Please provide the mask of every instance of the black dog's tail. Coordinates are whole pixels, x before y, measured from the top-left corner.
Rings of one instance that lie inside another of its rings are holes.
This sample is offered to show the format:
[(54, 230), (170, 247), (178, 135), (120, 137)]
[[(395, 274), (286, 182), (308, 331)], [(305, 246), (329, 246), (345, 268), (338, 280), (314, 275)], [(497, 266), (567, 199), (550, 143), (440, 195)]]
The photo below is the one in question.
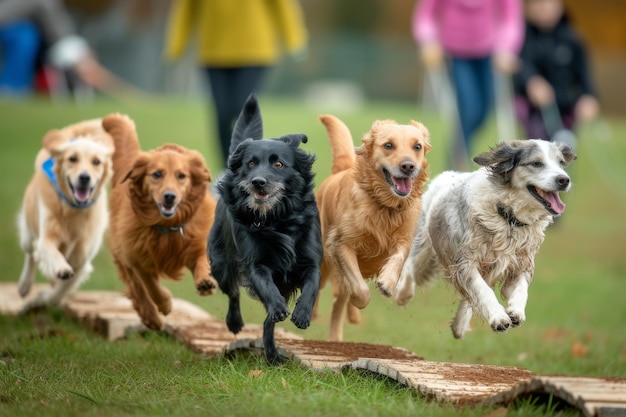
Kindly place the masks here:
[(229, 149), (229, 155), (232, 155), (239, 144), (246, 139), (251, 139), (258, 140), (263, 138), (263, 126), (260, 108), (255, 93), (251, 93), (244, 104), (244, 106), (234, 126)]

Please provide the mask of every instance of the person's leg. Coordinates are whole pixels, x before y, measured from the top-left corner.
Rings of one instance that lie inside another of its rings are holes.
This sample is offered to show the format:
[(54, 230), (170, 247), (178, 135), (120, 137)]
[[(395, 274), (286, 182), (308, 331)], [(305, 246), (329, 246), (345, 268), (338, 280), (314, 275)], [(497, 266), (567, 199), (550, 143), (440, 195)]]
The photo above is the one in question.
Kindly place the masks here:
[(217, 118), (219, 139), (224, 162), (228, 160), (228, 153), (233, 125), (250, 93), (259, 89), (267, 69), (267, 67), (256, 66), (258, 67), (224, 68), (215, 68), (211, 67), (206, 70), (210, 85)]
[(205, 71), (209, 85), (211, 90), (211, 94), (217, 126), (217, 130), (220, 150), (224, 164), (227, 162), (230, 143), (233, 119), (230, 102), (236, 84), (233, 75), (233, 69), (225, 68), (208, 67)]
[(452, 58), (452, 77), (456, 93), (459, 129), (454, 142), (453, 159), (453, 167), (456, 169), (467, 169), (468, 164), (471, 140), (482, 113), (481, 104), (481, 84), (473, 60), (457, 58)]
[(41, 43), (41, 37), (38, 29), (36, 25), (27, 21), (20, 21), (8, 24), (0, 30), (0, 51), (2, 51), (2, 65), (0, 68), (0, 92), (12, 95), (24, 95), (31, 91), (35, 70), (37, 57)]

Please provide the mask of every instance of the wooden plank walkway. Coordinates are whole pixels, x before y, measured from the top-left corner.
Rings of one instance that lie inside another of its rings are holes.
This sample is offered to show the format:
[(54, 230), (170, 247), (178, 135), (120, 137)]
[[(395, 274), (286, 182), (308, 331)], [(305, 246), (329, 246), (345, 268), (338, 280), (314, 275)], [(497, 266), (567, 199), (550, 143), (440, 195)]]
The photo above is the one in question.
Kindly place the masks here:
[[(578, 409), (587, 417), (603, 417), (626, 416), (626, 378), (597, 378), (556, 375), (536, 375), (524, 368), (428, 361), (403, 348), (363, 343), (336, 342), (305, 340), (300, 336), (276, 327), (276, 343), (283, 354), (309, 368), (318, 369), (330, 368), (339, 370), (349, 368), (362, 371), (365, 377), (369, 374), (383, 375), (409, 387), (427, 398), (463, 405), (507, 406), (517, 398), (529, 395), (550, 394)], [(213, 356), (241, 350), (262, 350), (262, 325), (248, 325), (236, 336), (229, 332), (224, 322), (191, 303), (180, 299), (174, 299), (172, 313), (165, 319), (165, 331), (199, 354)], [(111, 341), (122, 338), (130, 331), (145, 330), (128, 299), (119, 293), (100, 291), (78, 291), (64, 306), (67, 315)], [(0, 283), (0, 314), (19, 314), (24, 302), (17, 292), (17, 285), (10, 283)], [(36, 294), (43, 286), (38, 284), (31, 293)]]

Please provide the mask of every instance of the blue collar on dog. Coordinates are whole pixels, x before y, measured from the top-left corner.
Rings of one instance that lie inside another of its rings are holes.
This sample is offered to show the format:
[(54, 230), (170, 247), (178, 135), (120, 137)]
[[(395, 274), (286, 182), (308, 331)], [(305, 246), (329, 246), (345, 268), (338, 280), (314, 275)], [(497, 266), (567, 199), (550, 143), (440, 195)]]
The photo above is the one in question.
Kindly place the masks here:
[(96, 202), (97, 197), (85, 203), (78, 203), (73, 200), (68, 198), (61, 190), (58, 183), (54, 170), (54, 161), (53, 157), (49, 157), (42, 165), (43, 171), (50, 181), (55, 190), (60, 198), (73, 208), (80, 209), (88, 208)]

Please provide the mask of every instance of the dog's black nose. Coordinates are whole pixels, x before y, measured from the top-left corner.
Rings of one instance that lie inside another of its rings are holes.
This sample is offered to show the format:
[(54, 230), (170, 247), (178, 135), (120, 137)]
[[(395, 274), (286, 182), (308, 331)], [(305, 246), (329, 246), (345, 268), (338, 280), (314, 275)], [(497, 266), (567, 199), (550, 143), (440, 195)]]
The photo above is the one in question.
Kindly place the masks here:
[(169, 205), (173, 205), (175, 201), (176, 197), (176, 194), (172, 192), (167, 192), (163, 194), (163, 196), (164, 204)]
[(570, 182), (570, 178), (564, 175), (563, 175), (556, 177), (556, 181), (559, 186), (561, 189), (565, 189), (569, 184)]
[(415, 164), (412, 160), (407, 160), (409, 159), (405, 160), (401, 163), (400, 167), (403, 172), (403, 173), (408, 174), (412, 173), (415, 169), (416, 165)]
[(85, 186), (89, 185), (90, 181), (90, 175), (86, 173), (81, 173), (78, 178), (79, 184), (81, 186)]
[(257, 187), (261, 187), (265, 186), (267, 182), (265, 178), (261, 177), (254, 177), (252, 180), (252, 184)]

